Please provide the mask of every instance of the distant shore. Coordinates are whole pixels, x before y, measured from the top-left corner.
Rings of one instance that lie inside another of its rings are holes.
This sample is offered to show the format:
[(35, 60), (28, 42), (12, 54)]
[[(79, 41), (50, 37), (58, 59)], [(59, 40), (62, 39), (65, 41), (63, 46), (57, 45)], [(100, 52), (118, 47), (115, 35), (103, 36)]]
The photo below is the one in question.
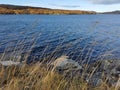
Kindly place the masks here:
[(69, 10), (55, 9), (46, 8), (38, 7), (23, 6), (10, 5), (0, 4), (0, 14), (40, 14), (53, 15), (53, 14), (58, 15), (64, 14), (68, 15), (72, 15), (76, 14), (74, 15), (83, 14), (95, 14), (97, 13), (93, 11), (89, 11), (77, 10)]

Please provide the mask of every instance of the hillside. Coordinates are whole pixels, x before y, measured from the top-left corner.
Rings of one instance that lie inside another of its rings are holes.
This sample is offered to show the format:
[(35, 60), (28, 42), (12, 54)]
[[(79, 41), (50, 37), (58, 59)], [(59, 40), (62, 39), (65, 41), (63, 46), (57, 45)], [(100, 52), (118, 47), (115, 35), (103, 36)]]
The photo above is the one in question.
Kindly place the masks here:
[(90, 11), (75, 10), (68, 10), (54, 9), (47, 8), (37, 7), (23, 6), (10, 5), (0, 4), (0, 14), (96, 14), (96, 12)]
[(117, 11), (105, 12), (102, 14), (120, 14), (120, 11), (118, 9)]

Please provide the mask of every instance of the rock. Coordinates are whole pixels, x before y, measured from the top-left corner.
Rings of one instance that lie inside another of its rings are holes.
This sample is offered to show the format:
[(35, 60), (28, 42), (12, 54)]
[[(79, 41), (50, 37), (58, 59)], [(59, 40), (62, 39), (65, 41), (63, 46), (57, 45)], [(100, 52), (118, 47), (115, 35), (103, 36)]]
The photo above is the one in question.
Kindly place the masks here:
[(107, 84), (109, 84), (111, 86), (116, 86), (117, 83), (120, 77), (120, 60), (101, 60), (103, 61), (98, 61), (91, 65), (90, 66), (87, 73), (88, 73), (90, 69), (92, 72), (92, 68), (93, 70), (96, 66), (97, 68), (93, 74), (92, 77), (89, 78), (89, 74), (88, 75), (89, 80), (87, 81), (90, 83), (95, 86), (97, 86), (101, 84), (99, 83), (98, 85), (99, 79), (101, 81), (102, 79), (103, 83), (106, 79), (107, 80)]
[(75, 60), (70, 59), (69, 60), (67, 56), (63, 56), (57, 59), (52, 63), (53, 67), (53, 71), (55, 71), (62, 74), (75, 73), (82, 70), (83, 69), (82, 66), (79, 65), (78, 62), (73, 61)]
[(102, 67), (104, 71), (107, 76), (110, 76), (115, 78), (119, 78), (120, 74), (120, 60), (107, 60), (103, 61), (100, 67), (101, 69)]
[(120, 88), (120, 79), (116, 82), (116, 85), (115, 83), (116, 88)]
[(94, 86), (100, 86), (103, 82), (103, 80), (99, 78), (91, 78), (88, 83)]
[(0, 61), (0, 65), (5, 66), (9, 66), (16, 65), (20, 65), (21, 63), (20, 62), (10, 61)]

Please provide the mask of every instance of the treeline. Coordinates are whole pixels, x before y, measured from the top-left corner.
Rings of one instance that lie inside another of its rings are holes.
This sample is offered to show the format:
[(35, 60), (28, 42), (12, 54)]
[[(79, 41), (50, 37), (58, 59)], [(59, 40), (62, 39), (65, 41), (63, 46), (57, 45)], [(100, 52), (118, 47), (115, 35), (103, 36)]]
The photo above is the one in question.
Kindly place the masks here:
[(67, 10), (53, 9), (45, 8), (35, 7), (21, 6), (7, 5), (0, 5), (0, 14), (96, 14), (96, 12), (91, 11), (87, 11), (73, 10)]

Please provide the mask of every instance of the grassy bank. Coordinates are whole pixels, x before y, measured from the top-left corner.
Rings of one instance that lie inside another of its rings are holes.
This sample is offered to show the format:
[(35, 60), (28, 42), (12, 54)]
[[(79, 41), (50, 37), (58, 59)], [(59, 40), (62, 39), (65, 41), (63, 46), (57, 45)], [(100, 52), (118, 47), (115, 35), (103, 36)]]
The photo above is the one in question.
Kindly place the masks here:
[(0, 89), (3, 90), (119, 90), (118, 88), (114, 87), (112, 87), (106, 84), (106, 82), (104, 82), (99, 86), (94, 87), (89, 84), (84, 80), (83, 81), (82, 76), (79, 76), (65, 77), (64, 76), (59, 74), (52, 71), (48, 65), (44, 65), (40, 63), (35, 63), (37, 64), (32, 64), (30, 65), (24, 64), (20, 66), (1, 66), (0, 69)]

